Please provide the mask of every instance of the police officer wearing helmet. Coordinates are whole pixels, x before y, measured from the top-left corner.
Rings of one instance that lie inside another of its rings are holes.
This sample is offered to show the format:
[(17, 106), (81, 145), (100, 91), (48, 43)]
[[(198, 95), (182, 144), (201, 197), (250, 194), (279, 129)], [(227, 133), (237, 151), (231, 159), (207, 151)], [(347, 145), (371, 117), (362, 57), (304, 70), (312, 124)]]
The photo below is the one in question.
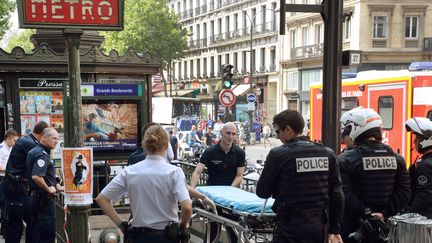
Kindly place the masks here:
[(58, 142), (59, 138), (57, 131), (52, 128), (45, 128), (42, 134), (40, 142), (36, 147), (29, 151), (26, 162), (27, 166), (27, 175), (30, 187), (30, 199), (33, 216), (31, 223), (27, 225), (31, 234), (31, 238), (33, 242), (53, 243), (55, 240), (55, 205), (53, 200), (55, 193), (65, 190), (58, 182), (55, 175), (54, 164), (50, 156), (51, 150), (55, 148)]
[(300, 113), (292, 110), (285, 110), (274, 117), (273, 123), (277, 136), (284, 145), (272, 149), (266, 159), (265, 165), (257, 184), (256, 192), (259, 197), (264, 198), (272, 197), (276, 199), (272, 209), (277, 215), (277, 223), (273, 235), (273, 242), (293, 243), (304, 242), (342, 242), (340, 234), (340, 225), (342, 220), (344, 201), (338, 162), (336, 156), (332, 150), (317, 143), (311, 142), (308, 137), (302, 135), (305, 123)]
[[(28, 183), (26, 177), (26, 160), (28, 152), (38, 144), (38, 140), (42, 137), (43, 130), (49, 126), (46, 122), (40, 121), (35, 125), (31, 134), (20, 138), (12, 149), (6, 166), (5, 187), (6, 214), (5, 233), (4, 237), (7, 243), (17, 243), (21, 240), (23, 229), (23, 219), (27, 225), (30, 223), (31, 217), (31, 211), (28, 196)], [(30, 237), (29, 228), (26, 228), (26, 242), (32, 242)]]
[(390, 216), (394, 215), (408, 205), (410, 193), (410, 184), (409, 175), (403, 158), (392, 150), (389, 146), (382, 143), (382, 119), (373, 109), (367, 108), (357, 107), (343, 114), (340, 120), (343, 126), (347, 128), (351, 128), (350, 136), (354, 141), (355, 145), (352, 149), (341, 154), (339, 157), (341, 164), (341, 173), (345, 198), (345, 211), (342, 231), (344, 240), (348, 240), (350, 234), (364, 228), (365, 222), (373, 227), (369, 227), (369, 232), (364, 232), (368, 238), (366, 242), (381, 242), (385, 239), (384, 235), (378, 234), (384, 227), (384, 221)]
[(432, 141), (432, 123), (429, 119), (421, 117), (417, 117), (407, 120), (405, 125), (408, 132), (412, 132), (415, 136), (414, 142), (416, 150), (422, 155), (410, 168), (409, 171), (411, 179), (411, 190), (412, 192), (410, 204), (412, 212), (418, 213), (428, 218), (432, 218)]

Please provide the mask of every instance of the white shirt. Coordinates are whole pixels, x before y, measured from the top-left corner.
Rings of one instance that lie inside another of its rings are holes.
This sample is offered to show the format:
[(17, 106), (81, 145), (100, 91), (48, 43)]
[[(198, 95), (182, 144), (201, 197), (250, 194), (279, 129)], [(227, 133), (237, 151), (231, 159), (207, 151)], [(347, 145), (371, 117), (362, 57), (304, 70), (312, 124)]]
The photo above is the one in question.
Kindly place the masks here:
[(178, 222), (178, 202), (182, 202), (191, 199), (187, 190), (185, 176), (181, 168), (167, 163), (163, 157), (158, 155), (147, 155), (146, 159), (140, 162), (126, 168), (119, 174), (102, 190), (101, 194), (111, 201), (119, 200), (126, 192), (129, 196), (133, 218), (131, 221), (132, 227), (147, 227), (149, 228), (163, 230), (169, 222), (173, 221)]
[(174, 153), (172, 147), (170, 143), (168, 143), (168, 145), (167, 152), (166, 152), (164, 157), (168, 162), (174, 159)]
[[(8, 146), (7, 145), (4, 141), (0, 144), (0, 166), (6, 167), (7, 162), (12, 148)], [(4, 172), (0, 172), (0, 175), (3, 176), (6, 174)]]

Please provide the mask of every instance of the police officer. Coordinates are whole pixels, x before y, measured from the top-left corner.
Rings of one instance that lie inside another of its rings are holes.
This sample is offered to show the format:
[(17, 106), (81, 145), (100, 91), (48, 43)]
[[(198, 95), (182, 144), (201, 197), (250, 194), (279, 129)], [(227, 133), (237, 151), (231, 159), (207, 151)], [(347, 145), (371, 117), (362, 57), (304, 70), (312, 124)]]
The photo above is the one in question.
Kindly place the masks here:
[(63, 191), (64, 189), (58, 182), (55, 175), (54, 164), (50, 157), (51, 150), (55, 148), (58, 142), (58, 134), (56, 130), (52, 128), (46, 128), (43, 133), (39, 144), (31, 150), (29, 152), (26, 160), (28, 177), (30, 188), (30, 195), (31, 207), (33, 211), (33, 218), (31, 222), (27, 227), (30, 228), (32, 242), (55, 243), (55, 205), (53, 200), (51, 200), (56, 192)]
[[(35, 126), (31, 134), (27, 136), (20, 138), (12, 149), (6, 167), (5, 185), (6, 215), (5, 234), (4, 236), (7, 243), (16, 243), (20, 242), (23, 230), (23, 220), (29, 225), (31, 218), (31, 211), (28, 196), (28, 184), (26, 178), (26, 160), (28, 152), (38, 144), (38, 140), (41, 138), (43, 130), (49, 126), (46, 122), (40, 121)], [(27, 227), (26, 230), (26, 242), (31, 242), (30, 234)]]
[(383, 125), (381, 117), (371, 108), (367, 108), (357, 107), (343, 114), (340, 120), (343, 126), (351, 129), (350, 136), (354, 141), (355, 145), (351, 150), (347, 151), (339, 156), (341, 164), (341, 173), (345, 198), (345, 213), (342, 227), (343, 239), (348, 240), (350, 234), (363, 227), (365, 222), (372, 227), (365, 227), (370, 231), (366, 233), (367, 237), (367, 242), (382, 242), (385, 235), (379, 235), (379, 230), (383, 228), (383, 221), (395, 214), (408, 205), (410, 194), (410, 182), (404, 159), (393, 151), (389, 146), (382, 143), (382, 129)]
[(320, 144), (311, 142), (308, 137), (301, 135), (305, 124), (302, 116), (299, 112), (292, 110), (285, 110), (275, 116), (273, 122), (277, 137), (284, 145), (272, 149), (267, 156), (265, 165), (257, 184), (256, 193), (261, 198), (275, 197), (275, 202), (272, 208), (277, 215), (277, 222), (273, 235), (273, 242), (289, 243), (306, 242), (325, 242), (328, 238), (329, 242), (341, 242), (341, 236), (339, 235), (343, 212), (343, 196), (338, 162), (333, 151)]
[(412, 132), (415, 136), (414, 142), (416, 150), (422, 155), (410, 168), (409, 171), (411, 179), (411, 188), (412, 194), (410, 203), (411, 209), (410, 211), (418, 213), (428, 218), (432, 218), (432, 141), (432, 123), (429, 119), (420, 117), (408, 119), (405, 126), (408, 132)]

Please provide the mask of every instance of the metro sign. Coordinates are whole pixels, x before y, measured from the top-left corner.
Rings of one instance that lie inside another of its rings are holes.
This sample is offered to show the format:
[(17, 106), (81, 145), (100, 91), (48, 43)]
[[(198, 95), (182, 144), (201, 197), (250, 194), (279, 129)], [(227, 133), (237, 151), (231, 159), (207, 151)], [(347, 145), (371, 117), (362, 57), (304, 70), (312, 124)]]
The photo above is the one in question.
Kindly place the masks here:
[(123, 22), (124, 0), (18, 0), (19, 22), (21, 28), (44, 28), (67, 29), (75, 28), (76, 29), (120, 30), (123, 30)]

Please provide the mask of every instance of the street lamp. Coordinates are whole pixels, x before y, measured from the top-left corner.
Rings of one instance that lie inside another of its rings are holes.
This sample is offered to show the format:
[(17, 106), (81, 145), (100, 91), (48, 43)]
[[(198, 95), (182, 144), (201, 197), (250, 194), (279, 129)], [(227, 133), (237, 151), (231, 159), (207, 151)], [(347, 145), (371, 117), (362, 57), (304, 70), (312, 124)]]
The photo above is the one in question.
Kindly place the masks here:
[[(247, 12), (248, 11), (244, 10), (243, 11), (248, 18), (250, 22), (250, 65), (249, 76), (250, 92), (252, 92), (253, 86), (252, 79), (253, 81), (253, 73), (252, 69), (254, 57), (253, 54), (253, 22), (259, 13), (268, 10), (276, 13), (280, 11), (277, 9), (263, 9), (255, 13), (255, 15), (251, 17)], [(249, 139), (247, 142), (248, 145), (250, 145), (252, 140), (253, 122), (253, 110), (249, 112)]]

